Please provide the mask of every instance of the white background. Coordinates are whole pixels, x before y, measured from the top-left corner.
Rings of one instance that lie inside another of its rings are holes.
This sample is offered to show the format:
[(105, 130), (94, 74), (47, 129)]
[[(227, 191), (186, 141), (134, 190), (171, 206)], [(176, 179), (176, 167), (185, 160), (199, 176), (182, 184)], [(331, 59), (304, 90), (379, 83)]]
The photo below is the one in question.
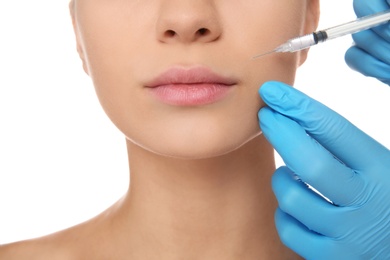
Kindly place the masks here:
[[(94, 216), (116, 201), (126, 190), (128, 183), (128, 172), (126, 152), (124, 139), (118, 130), (113, 126), (100, 107), (90, 80), (83, 72), (75, 48), (74, 37), (67, 9), (68, 0), (17, 0), (0, 2), (0, 244), (44, 235), (76, 224)], [(390, 109), (390, 88), (374, 79), (366, 78), (350, 70), (344, 62), (344, 52), (353, 43), (349, 36), (313, 48), (306, 64), (299, 70), (296, 87), (336, 110), (386, 146), (390, 148), (390, 129), (387, 120)], [(355, 18), (352, 8), (352, 0), (323, 0), (320, 28), (326, 28)], [(282, 162), (277, 158), (278, 166)]]

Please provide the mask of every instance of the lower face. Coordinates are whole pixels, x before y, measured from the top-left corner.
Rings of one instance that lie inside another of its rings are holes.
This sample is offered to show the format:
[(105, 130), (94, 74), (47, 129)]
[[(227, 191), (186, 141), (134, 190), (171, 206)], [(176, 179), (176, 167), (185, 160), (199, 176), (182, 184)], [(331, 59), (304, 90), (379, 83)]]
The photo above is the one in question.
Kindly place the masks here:
[[(206, 0), (192, 1), (174, 0), (170, 1), (146, 0), (142, 1), (128, 0), (76, 0), (76, 16), (79, 38), (85, 58), (86, 68), (94, 83), (99, 100), (108, 116), (127, 138), (131, 142), (157, 154), (186, 159), (213, 157), (231, 152), (260, 134), (257, 113), (264, 104), (257, 93), (259, 88), (265, 81), (276, 80), (292, 84), (299, 61), (299, 54), (282, 54), (272, 55), (256, 60), (250, 60), (254, 55), (271, 49), (288, 39), (302, 33), (307, 2), (306, 0), (242, 0)], [(224, 80), (208, 75), (210, 71)], [(204, 28), (209, 30), (203, 35), (199, 29)], [(179, 74), (175, 80), (175, 73)]]

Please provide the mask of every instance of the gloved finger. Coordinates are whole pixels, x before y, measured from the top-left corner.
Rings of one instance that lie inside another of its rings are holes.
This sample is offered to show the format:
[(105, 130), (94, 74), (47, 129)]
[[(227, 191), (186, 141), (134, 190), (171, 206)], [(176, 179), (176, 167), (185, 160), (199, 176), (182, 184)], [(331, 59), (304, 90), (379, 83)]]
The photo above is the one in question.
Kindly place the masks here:
[(307, 135), (304, 129), (296, 122), (268, 108), (263, 108), (260, 112), (260, 125), (264, 135), (284, 160), (287, 166), (305, 182), (309, 184), (330, 200), (340, 206), (348, 206), (360, 201), (360, 194), (365, 185), (363, 179), (349, 168), (335, 159), (333, 155), (311, 137)]
[(274, 110), (288, 117), (297, 122), (304, 128), (307, 133), (345, 164), (356, 171), (364, 171), (374, 166), (377, 159), (383, 152), (387, 153), (387, 149), (367, 135), (344, 118), (324, 105), (314, 100), (303, 93), (281, 82), (266, 82), (260, 89), (260, 94), (263, 100)]
[[(389, 9), (390, 9), (390, 7), (388, 3), (382, 0), (373, 1), (361, 0), (355, 0), (354, 3), (354, 9), (357, 16), (360, 17), (369, 15), (385, 11)], [(372, 30), (379, 35), (384, 39), (387, 41), (390, 41), (390, 24), (386, 24), (384, 25), (378, 26), (371, 29)]]
[(386, 41), (377, 34), (370, 30), (366, 30), (359, 33), (355, 34), (352, 36), (357, 46), (358, 47), (371, 55), (375, 58), (385, 63), (390, 64), (390, 55), (386, 55), (386, 54), (390, 54), (390, 43)]
[(388, 85), (390, 84), (389, 72), (390, 70), (390, 65), (379, 60), (374, 57), (358, 47), (352, 47), (346, 52), (345, 57), (346, 62), (350, 68), (357, 71), (366, 76), (370, 77), (374, 77)]
[(281, 167), (274, 173), (272, 181), (272, 187), (279, 204), (279, 208), (303, 224), (311, 230), (328, 237), (338, 237), (344, 233), (346, 226), (342, 219), (340, 212), (342, 208), (334, 206), (312, 190), (304, 183), (296, 178), (291, 170), (286, 167)]
[(329, 238), (326, 237), (311, 231), (294, 218), (285, 213), (281, 209), (277, 209), (275, 216), (275, 222), (278, 233), (281, 240), (283, 244), (294, 251), (301, 256), (306, 259), (327, 260), (331, 259), (327, 253), (329, 252), (329, 245), (330, 243)]

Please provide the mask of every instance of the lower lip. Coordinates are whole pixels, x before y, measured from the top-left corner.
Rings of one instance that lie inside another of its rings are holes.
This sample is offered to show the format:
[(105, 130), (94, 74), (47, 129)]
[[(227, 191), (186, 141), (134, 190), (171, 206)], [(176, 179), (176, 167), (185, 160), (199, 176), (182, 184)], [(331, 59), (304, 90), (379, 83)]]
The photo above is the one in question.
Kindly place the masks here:
[(199, 84), (174, 84), (158, 86), (150, 89), (153, 93), (158, 99), (167, 104), (179, 106), (196, 106), (205, 105), (217, 102), (227, 96), (228, 92), (232, 89), (232, 86), (222, 84), (203, 83)]

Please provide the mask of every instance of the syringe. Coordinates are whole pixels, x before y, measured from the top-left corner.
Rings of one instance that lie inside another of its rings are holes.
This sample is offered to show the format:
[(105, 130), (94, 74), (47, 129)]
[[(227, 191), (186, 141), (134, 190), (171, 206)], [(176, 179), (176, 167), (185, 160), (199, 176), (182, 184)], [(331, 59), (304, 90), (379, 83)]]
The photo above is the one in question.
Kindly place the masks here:
[(310, 47), (316, 45), (321, 42), (325, 42), (327, 40), (334, 39), (343, 36), (356, 33), (365, 30), (375, 27), (388, 22), (390, 19), (390, 10), (362, 17), (350, 22), (323, 30), (318, 31), (310, 34), (295, 38), (289, 40), (273, 50), (256, 56), (252, 57), (252, 59), (256, 59), (263, 56), (273, 53), (286, 52), (296, 52)]

